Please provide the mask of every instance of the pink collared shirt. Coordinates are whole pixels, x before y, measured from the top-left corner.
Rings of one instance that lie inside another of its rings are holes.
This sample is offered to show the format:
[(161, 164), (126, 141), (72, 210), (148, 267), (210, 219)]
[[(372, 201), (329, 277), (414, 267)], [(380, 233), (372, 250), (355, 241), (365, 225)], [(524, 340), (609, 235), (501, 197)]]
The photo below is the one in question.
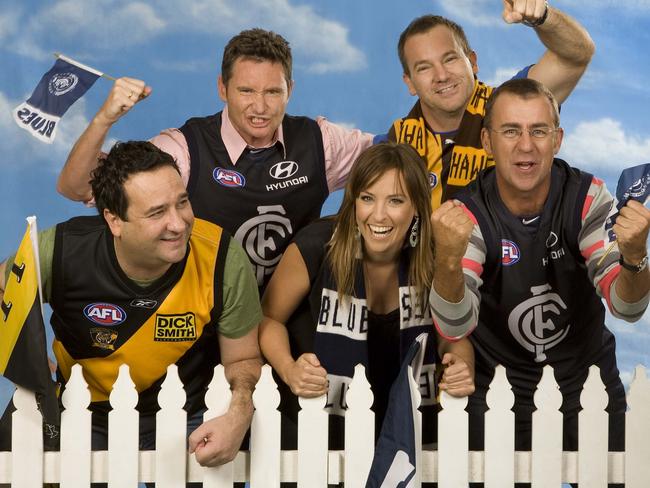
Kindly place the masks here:
[[(332, 192), (343, 187), (353, 163), (362, 151), (372, 145), (374, 135), (355, 129), (346, 129), (328, 121), (323, 117), (317, 117), (316, 120), (321, 130), (323, 141), (326, 175), (329, 191)], [(150, 139), (153, 144), (174, 157), (179, 167), (185, 186), (188, 182), (190, 171), (190, 157), (186, 139), (179, 129), (171, 128), (163, 131), (158, 135)], [(221, 136), (231, 161), (236, 162), (248, 145), (236, 130), (229, 119), (226, 106), (222, 113)], [(285, 147), (281, 125), (276, 132), (274, 139), (267, 147), (279, 142)]]

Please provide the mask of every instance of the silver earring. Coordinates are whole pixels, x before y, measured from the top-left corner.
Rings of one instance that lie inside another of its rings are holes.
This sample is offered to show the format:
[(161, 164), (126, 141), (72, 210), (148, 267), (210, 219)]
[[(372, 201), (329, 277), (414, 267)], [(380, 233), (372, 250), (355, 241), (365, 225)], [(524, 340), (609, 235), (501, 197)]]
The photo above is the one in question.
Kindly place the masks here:
[(358, 225), (355, 225), (355, 230), (354, 234), (355, 242), (355, 259), (362, 259), (363, 257), (361, 234)]
[(419, 238), (419, 222), (420, 218), (417, 214), (414, 218), (414, 221), (411, 227), (411, 230), (409, 236), (409, 243), (411, 247), (415, 248), (417, 245)]

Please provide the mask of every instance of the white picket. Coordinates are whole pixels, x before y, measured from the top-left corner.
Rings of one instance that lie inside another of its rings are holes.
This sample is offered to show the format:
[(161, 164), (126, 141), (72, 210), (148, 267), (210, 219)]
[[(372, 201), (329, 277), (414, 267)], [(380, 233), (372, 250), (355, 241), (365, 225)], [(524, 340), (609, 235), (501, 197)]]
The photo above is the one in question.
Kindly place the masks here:
[(156, 488), (177, 488), (183, 486), (186, 478), (186, 460), (187, 414), (183, 408), (185, 403), (186, 397), (184, 389), (178, 374), (177, 366), (173, 364), (167, 367), (167, 373), (158, 396), (158, 402), (160, 409), (156, 415), (156, 435), (155, 472)]
[(438, 484), (440, 488), (456, 488), (468, 485), (469, 466), (468, 447), (468, 416), (465, 410), (467, 403), (467, 397), (456, 398), (443, 391), (440, 396), (440, 402), (443, 409), (438, 415)]
[(133, 382), (130, 377), (128, 365), (124, 364), (119, 368), (118, 377), (109, 398), (112, 409), (108, 415), (108, 488), (136, 488), (138, 484), (139, 421), (139, 413), (135, 410), (138, 400), (138, 395)]
[(498, 365), (486, 396), (486, 402), (489, 409), (485, 414), (484, 476), (485, 488), (499, 488), (512, 486), (515, 480), (514, 427), (514, 412), (511, 410), (514, 404), (514, 395), (507, 379), (505, 367)]
[[(327, 414), (324, 408), (326, 397), (300, 401), (302, 409), (299, 418), (299, 451), (280, 451), (279, 395), (269, 367), (265, 367), (254, 395), (255, 413), (253, 417), (250, 454), (242, 452), (224, 468), (204, 468), (186, 454), (186, 419), (182, 407), (185, 396), (174, 366), (170, 368), (160, 393), (156, 451), (138, 451), (137, 395), (126, 366), (122, 366), (109, 400), (113, 409), (109, 415), (109, 451), (90, 452), (90, 432), (89, 393), (79, 366), (75, 366), (62, 399), (65, 408), (61, 423), (61, 452), (42, 452), (42, 420), (32, 393), (18, 388), (13, 398), (17, 409), (12, 418), (14, 433), (11, 453), (0, 453), (0, 486), (40, 488), (43, 482), (60, 483), (62, 488), (80, 488), (92, 482), (108, 482), (111, 488), (136, 488), (138, 481), (158, 481), (156, 486), (183, 486), (186, 481), (205, 481), (206, 488), (233, 487), (233, 481), (251, 480), (251, 488), (278, 487), (281, 481), (298, 480), (299, 486), (325, 488), (328, 483), (343, 481), (351, 488), (364, 486), (374, 450), (372, 396), (363, 369), (359, 366), (347, 392), (346, 451), (327, 451)], [(417, 472), (409, 487), (419, 487), (421, 480), (438, 481), (440, 488), (466, 486), (468, 479), (486, 482), (486, 488), (512, 485), (512, 481), (531, 481), (533, 488), (560, 487), (562, 482), (578, 482), (586, 487), (605, 487), (607, 481), (624, 483), (627, 488), (646, 487), (650, 478), (649, 448), (646, 441), (650, 438), (650, 384), (644, 367), (638, 366), (629, 392), (626, 419), (626, 452), (607, 452), (607, 398), (597, 367), (591, 369), (581, 396), (582, 411), (579, 418), (579, 452), (562, 452), (562, 417), (559, 410), (562, 398), (550, 367), (546, 367), (534, 397), (537, 410), (533, 415), (533, 444), (531, 452), (513, 452), (514, 421), (511, 410), (513, 397), (503, 368), (498, 367), (486, 398), (489, 409), (486, 415), (486, 446), (484, 452), (467, 453), (467, 428), (466, 399), (455, 399), (443, 393), (441, 400), (443, 410), (439, 417), (439, 442), (437, 451), (420, 451), (421, 419), (418, 411), (415, 419)], [(206, 397), (206, 419), (227, 412), (231, 394), (222, 367), (218, 367)], [(418, 386), (411, 377), (411, 396), (414, 406), (420, 403)]]
[(580, 486), (587, 486), (591, 488), (606, 488), (608, 471), (608, 415), (605, 410), (608, 403), (608, 396), (600, 376), (600, 369), (594, 365), (590, 367), (588, 377), (584, 385), (580, 400), (583, 409), (579, 414), (579, 428), (578, 480)]
[(251, 457), (250, 476), (251, 488), (276, 488), (280, 487), (281, 465), (281, 416), (277, 408), (280, 402), (280, 395), (273, 379), (270, 364), (262, 367), (262, 373), (253, 394), (253, 399), (255, 410), (251, 425), (250, 448)]
[(326, 488), (328, 475), (328, 415), (324, 408), (326, 404), (326, 394), (316, 398), (299, 398), (299, 403), (301, 410), (298, 414), (298, 488)]
[(40, 488), (43, 480), (43, 423), (42, 416), (38, 409), (35, 397), (33, 393), (23, 388), (18, 386), (13, 396), (13, 400), (16, 410), (12, 415), (12, 488)]
[(364, 488), (372, 462), (375, 448), (375, 415), (371, 408), (373, 401), (373, 395), (368, 381), (365, 374), (365, 368), (359, 363), (355, 368), (353, 379), (346, 394), (346, 402), (348, 407), (345, 417), (345, 449), (344, 476), (346, 487), (351, 488)]
[[(225, 414), (228, 410), (230, 404), (231, 396), (230, 388), (225, 376), (225, 371), (223, 365), (217, 365), (214, 370), (213, 377), (208, 387), (205, 399), (207, 410), (204, 416), (204, 422)], [(234, 463), (230, 462), (220, 466), (211, 468), (206, 468), (204, 472), (203, 483), (204, 488), (228, 488), (232, 487), (234, 478)]]
[(534, 403), (537, 409), (532, 416), (532, 471), (531, 476), (532, 488), (557, 488), (561, 486), (562, 472), (562, 414), (559, 410), (562, 403), (562, 397), (551, 366), (547, 365), (543, 369), (542, 377), (534, 394)]
[(648, 442), (650, 438), (650, 384), (644, 367), (639, 365), (635, 368), (634, 377), (630, 387), (627, 399), (628, 409), (626, 413), (625, 469), (625, 478), (626, 488), (646, 488), (650, 479), (650, 460)]
[(80, 365), (76, 364), (72, 367), (71, 374), (62, 397), (62, 402), (65, 409), (61, 414), (61, 443), (60, 447), (61, 455), (61, 488), (86, 488), (90, 485), (91, 475), (91, 413), (88, 409), (91, 400), (91, 396)]

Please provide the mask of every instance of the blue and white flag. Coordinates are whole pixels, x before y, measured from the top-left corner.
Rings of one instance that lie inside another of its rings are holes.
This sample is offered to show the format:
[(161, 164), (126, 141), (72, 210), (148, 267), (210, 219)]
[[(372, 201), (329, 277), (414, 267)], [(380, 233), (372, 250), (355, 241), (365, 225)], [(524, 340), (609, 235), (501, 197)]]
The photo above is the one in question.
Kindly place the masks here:
[(386, 414), (382, 426), (370, 471), (365, 488), (409, 488), (415, 485), (415, 478), (417, 466), (416, 457), (416, 449), (419, 444), (416, 440), (416, 432), (420, 430), (415, 428), (416, 416), (417, 409), (412, 400), (409, 373), (409, 366), (413, 367), (411, 373), (413, 379), (419, 378), (428, 334), (424, 333), (419, 335), (409, 349), (403, 360), (399, 374), (391, 388)]
[(82, 96), (103, 73), (63, 56), (59, 55), (54, 65), (42, 78), (29, 99), (21, 104), (13, 110), (13, 116), (18, 126), (26, 130), (33, 136), (46, 143), (51, 143), (55, 137), (59, 120), (72, 104)]
[(618, 181), (615, 198), (608, 216), (605, 222), (605, 230), (607, 233), (607, 239), (610, 244), (616, 240), (616, 236), (613, 227), (621, 209), (626, 205), (629, 200), (636, 200), (645, 205), (650, 198), (650, 164), (648, 163), (624, 169), (621, 174)]

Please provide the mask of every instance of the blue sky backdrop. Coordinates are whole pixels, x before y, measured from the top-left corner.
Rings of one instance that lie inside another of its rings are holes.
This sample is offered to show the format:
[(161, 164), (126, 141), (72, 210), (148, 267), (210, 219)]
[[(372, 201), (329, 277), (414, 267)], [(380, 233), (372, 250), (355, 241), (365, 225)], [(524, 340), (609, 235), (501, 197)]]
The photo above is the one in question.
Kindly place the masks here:
[[(0, 1), (0, 168), (5, 176), (0, 181), (0, 257), (4, 258), (17, 247), (25, 228), (25, 216), (36, 214), (42, 229), (73, 216), (93, 211), (59, 196), (55, 189), (56, 178), (74, 141), (92, 118), (110, 89), (111, 82), (101, 79), (63, 116), (53, 145), (41, 143), (16, 126), (9, 112), (28, 97), (38, 81), (54, 62), (53, 51), (60, 52), (114, 76), (130, 76), (142, 79), (153, 87), (153, 94), (113, 128), (110, 141), (149, 138), (163, 128), (178, 126), (190, 116), (211, 114), (221, 109), (215, 84), (226, 40), (241, 30), (258, 26), (279, 32), (289, 40), (293, 48), (295, 88), (287, 112), (311, 116), (325, 115), (332, 121), (373, 132), (385, 132), (395, 118), (406, 114), (414, 101), (405, 88), (395, 48), (399, 34), (414, 17), (427, 13), (446, 15), (463, 25), (473, 48), (478, 52), (479, 78), (496, 85), (539, 58), (544, 50), (531, 28), (506, 24), (501, 19), (502, 2), (495, 0), (411, 0), (405, 3), (382, 0), (200, 0), (143, 2), (123, 0)], [(573, 15), (587, 28), (596, 44), (596, 54), (587, 72), (562, 109), (562, 124), (566, 132), (560, 157), (603, 178), (613, 192), (619, 172), (624, 167), (650, 161), (650, 123), (647, 116), (650, 100), (645, 83), (650, 69), (646, 46), (650, 45), (650, 0), (554, 0), (551, 4)], [(619, 365), (626, 384), (636, 363), (650, 364), (650, 326), (647, 316), (634, 326), (608, 318), (608, 324), (617, 336)], [(11, 389), (7, 381), (0, 378), (0, 407), (5, 404)], [(340, 196), (330, 199), (325, 213), (335, 212)]]

